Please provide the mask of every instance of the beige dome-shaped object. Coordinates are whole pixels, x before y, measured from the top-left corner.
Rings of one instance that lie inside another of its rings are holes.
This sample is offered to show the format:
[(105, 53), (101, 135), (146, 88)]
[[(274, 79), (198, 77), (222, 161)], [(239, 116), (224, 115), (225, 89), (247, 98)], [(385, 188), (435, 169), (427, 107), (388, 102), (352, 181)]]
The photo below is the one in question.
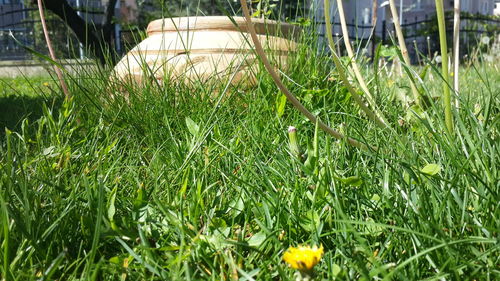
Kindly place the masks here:
[[(247, 26), (244, 17), (233, 17), (234, 22), (228, 17), (216, 16), (212, 17), (185, 17), (154, 20), (148, 25), (147, 32), (148, 37), (136, 46), (115, 66), (114, 76), (123, 81), (133, 81), (140, 82), (155, 79), (161, 81), (165, 79), (176, 79), (186, 82), (205, 81), (210, 78), (223, 79), (232, 78), (231, 83), (236, 84), (240, 82), (251, 85), (255, 83), (254, 74), (258, 66), (257, 58), (253, 50), (253, 43), (247, 31)], [(295, 50), (297, 44), (293, 41), (299, 29), (292, 25), (279, 23), (275, 21), (259, 19), (253, 19), (254, 25), (261, 43), (268, 51), (268, 55), (281, 67), (286, 67), (286, 61), (289, 51)]]

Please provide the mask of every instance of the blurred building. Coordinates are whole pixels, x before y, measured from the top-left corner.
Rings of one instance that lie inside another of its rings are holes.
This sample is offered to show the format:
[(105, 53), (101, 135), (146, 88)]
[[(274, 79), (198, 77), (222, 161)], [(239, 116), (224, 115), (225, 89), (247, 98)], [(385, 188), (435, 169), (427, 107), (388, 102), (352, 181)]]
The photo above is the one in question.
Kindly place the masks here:
[(495, 16), (500, 16), (500, 1), (496, 0), (494, 4), (494, 8), (493, 13)]
[[(394, 30), (393, 19), (388, 0), (343, 0), (343, 5), (350, 38), (359, 47), (374, 51), (373, 42), (380, 41), (388, 44), (394, 36)], [(399, 18), (405, 34), (410, 56), (415, 57), (416, 50), (423, 52), (434, 51), (438, 45), (435, 0), (394, 0)], [(461, 23), (462, 36), (463, 42), (473, 42), (475, 37), (487, 31), (486, 24), (496, 25), (496, 31), (500, 25), (500, 21), (488, 20), (475, 21), (474, 17), (480, 18), (484, 15), (493, 15), (496, 2), (500, 0), (461, 0), (461, 11), (464, 16)], [(319, 33), (325, 35), (324, 14), (323, 0), (311, 0), (312, 15), (316, 22)], [(333, 36), (342, 36), (340, 21), (338, 14), (337, 0), (330, 0), (330, 21), (333, 25)], [(444, 9), (451, 17), (454, 7), (454, 0), (444, 0)], [(374, 12), (377, 19), (375, 26), (372, 24)], [(500, 4), (496, 4), (498, 10)]]
[[(348, 0), (343, 2), (347, 24), (361, 26), (361, 29), (358, 28), (358, 32), (364, 33), (363, 26), (367, 26), (371, 25), (372, 17), (374, 12), (373, 5), (374, 1), (376, 1), (376, 9), (377, 17), (379, 22), (385, 21), (389, 23), (393, 21), (388, 0)], [(435, 5), (435, 0), (395, 0), (396, 8), (400, 18), (401, 24), (408, 24), (433, 18), (436, 14)], [(493, 15), (495, 4), (500, 10), (500, 1), (496, 0), (461, 0), (461, 11), (472, 14)], [(314, 17), (318, 20), (322, 20), (324, 15), (323, 4), (323, 0), (312, 0), (311, 4), (314, 8)], [(339, 22), (337, 11), (337, 0), (330, 0), (331, 16), (331, 23)], [(444, 7), (445, 11), (453, 11), (454, 4), (454, 0), (444, 0)], [(382, 26), (377, 26), (376, 34), (382, 34)], [(334, 32), (340, 33), (340, 26), (336, 26)], [(370, 29), (365, 31), (371, 31), (371, 26)]]

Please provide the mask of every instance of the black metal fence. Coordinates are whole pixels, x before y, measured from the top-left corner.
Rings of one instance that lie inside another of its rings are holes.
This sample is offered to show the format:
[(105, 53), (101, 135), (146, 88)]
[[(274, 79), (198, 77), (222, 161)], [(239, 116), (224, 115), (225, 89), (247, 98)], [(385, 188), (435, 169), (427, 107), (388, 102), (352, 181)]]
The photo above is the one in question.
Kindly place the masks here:
[[(16, 41), (41, 53), (47, 53), (47, 49), (43, 33), (39, 19), (38, 8), (26, 0), (11, 0), (9, 1), (0, 2), (0, 60), (23, 60), (32, 59), (32, 54), (21, 46)], [(56, 16), (49, 13), (46, 16), (49, 33), (58, 53), (58, 56), (65, 58), (73, 58), (82, 56), (79, 42), (63, 21)], [(103, 4), (103, 1), (95, 0), (68, 0), (68, 2), (78, 13), (83, 18), (88, 22), (102, 22), (106, 8)]]
[[(11, 0), (7, 2), (0, 2), (0, 60), (22, 60), (31, 59), (32, 55), (16, 42), (17, 41), (42, 53), (47, 53), (46, 45), (38, 18), (38, 8), (24, 4), (31, 1), (21, 0)], [(438, 32), (435, 18), (416, 22), (402, 24), (403, 29), (410, 56), (416, 62), (416, 53), (433, 54), (438, 48)], [(368, 25), (347, 24), (349, 31), (350, 39), (356, 47), (367, 48), (368, 55), (372, 55), (376, 44), (390, 44), (394, 37), (394, 25), (385, 21), (381, 21), (373, 34), (374, 26)], [(477, 15), (467, 15), (462, 17), (461, 33), (462, 55), (471, 50), (477, 43), (482, 35), (492, 36), (500, 32), (500, 20)], [(78, 58), (83, 56), (84, 52), (78, 41), (62, 20), (54, 16), (49, 16), (47, 20), (51, 37), (61, 58)], [(78, 11), (79, 15), (88, 22), (98, 23), (102, 22), (106, 8), (101, 0), (67, 0)], [(126, 50), (127, 45), (133, 45), (134, 30), (120, 30), (119, 27), (115, 33), (119, 38), (114, 46), (118, 48), (117, 52), (120, 53)], [(448, 17), (448, 34), (452, 34), (452, 18)], [(324, 22), (315, 22), (319, 26), (324, 25)], [(336, 26), (340, 26), (340, 23), (331, 23)], [(343, 34), (332, 34), (337, 37)], [(342, 39), (338, 42), (342, 45)], [(323, 33), (318, 35), (324, 37)]]
[[(39, 21), (38, 10), (29, 0), (12, 0), (0, 1), (0, 60), (25, 60), (33, 58), (32, 54), (19, 45), (16, 40), (40, 53), (47, 53), (43, 32)], [(76, 58), (83, 57), (85, 53), (74, 35), (58, 17), (47, 12), (46, 16), (50, 35), (58, 56), (62, 58)], [(103, 22), (106, 9), (107, 1), (99, 0), (67, 0), (72, 7), (78, 11), (79, 15), (89, 23), (98, 24)], [(136, 30), (122, 29), (120, 25), (116, 24), (117, 29), (113, 33), (115, 41), (114, 47), (119, 54), (125, 52), (128, 46), (132, 45), (137, 37)], [(172, 1), (177, 4), (183, 4), (184, 8), (194, 9), (202, 9), (204, 14), (210, 15), (215, 14), (223, 14), (216, 4), (216, 0), (202, 0), (203, 6), (193, 5), (194, 1)], [(276, 4), (274, 9), (281, 12), (275, 16), (286, 18), (293, 14), (298, 2), (292, 2), (272, 0), (270, 4)], [(226, 2), (222, 1), (225, 11), (238, 11), (240, 2)], [(152, 1), (144, 1), (146, 13), (159, 17)], [(115, 16), (119, 18), (119, 11), (115, 9)]]

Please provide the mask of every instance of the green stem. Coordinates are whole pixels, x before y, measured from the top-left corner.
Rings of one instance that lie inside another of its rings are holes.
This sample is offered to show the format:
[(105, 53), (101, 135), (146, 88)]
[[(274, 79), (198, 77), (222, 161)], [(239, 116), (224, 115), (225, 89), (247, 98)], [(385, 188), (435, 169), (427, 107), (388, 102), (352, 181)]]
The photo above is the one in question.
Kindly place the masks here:
[(449, 86), (449, 77), (448, 62), (447, 43), (446, 34), (444, 13), (443, 2), (442, 0), (435, 0), (439, 31), (440, 43), (441, 54), (442, 62), (442, 75), (444, 80), (443, 83), (443, 100), (445, 112), (445, 122), (448, 133), (453, 134), (453, 124), (451, 108), (451, 98)]
[(7, 161), (5, 169), (6, 170), (8, 179), (7, 178), (8, 183), (6, 189), (1, 190), (0, 195), (0, 218), (2, 222), (3, 228), (3, 241), (0, 245), (3, 249), (3, 272), (4, 278), (1, 280), (10, 280), (9, 257), (9, 238), (10, 234), (9, 223), (9, 215), (6, 203), (10, 194), (11, 187), (13, 176), (12, 170), (13, 162), (11, 142), (11, 137), (12, 133), (9, 129), (5, 128), (6, 137), (7, 141), (7, 156), (6, 154)]

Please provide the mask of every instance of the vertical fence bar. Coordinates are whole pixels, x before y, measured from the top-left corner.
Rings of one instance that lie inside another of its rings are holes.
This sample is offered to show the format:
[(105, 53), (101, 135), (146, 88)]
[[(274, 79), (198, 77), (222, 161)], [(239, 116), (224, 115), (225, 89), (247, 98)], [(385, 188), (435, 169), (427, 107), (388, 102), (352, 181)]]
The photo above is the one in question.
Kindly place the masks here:
[[(460, 0), (454, 0), (454, 13), (453, 46), (453, 76), (454, 82), (453, 87), (456, 94), (458, 94), (459, 88), (459, 69), (460, 37), (460, 10), (461, 12), (460, 4)], [(458, 97), (455, 101), (455, 106), (459, 108), (459, 100)]]
[[(82, 17), (81, 10), (81, 0), (76, 0), (77, 11), (77, 15), (80, 17)], [(79, 53), (80, 59), (83, 59), (84, 57), (84, 52), (82, 43), (79, 43)]]
[[(114, 25), (115, 29), (115, 50), (118, 55), (121, 55), (122, 53), (121, 40), (121, 26), (119, 23), (115, 23)], [(120, 9), (120, 2), (122, 1), (118, 1), (116, 2), (115, 11), (115, 18), (116, 16), (116, 12), (118, 12), (119, 14)], [(121, 15), (118, 15), (118, 16), (119, 17)]]
[(382, 42), (380, 43), (385, 44), (386, 40), (386, 20), (383, 20), (382, 23)]

